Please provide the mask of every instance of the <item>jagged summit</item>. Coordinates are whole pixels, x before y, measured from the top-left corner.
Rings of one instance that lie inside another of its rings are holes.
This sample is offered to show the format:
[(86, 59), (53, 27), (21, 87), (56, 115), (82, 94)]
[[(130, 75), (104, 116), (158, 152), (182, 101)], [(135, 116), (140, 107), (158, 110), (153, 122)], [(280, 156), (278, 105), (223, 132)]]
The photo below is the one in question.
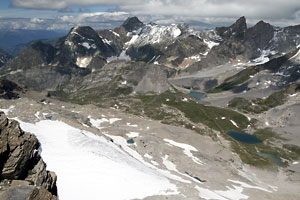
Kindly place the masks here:
[(87, 68), (96, 54), (102, 57), (109, 57), (115, 54), (115, 51), (110, 44), (110, 41), (104, 39), (100, 36), (98, 34), (95, 30), (90, 27), (86, 26), (81, 27), (77, 26), (77, 27), (72, 28), (68, 35), (60, 40), (57, 44), (56, 47), (61, 50), (58, 54), (56, 59), (53, 63), (57, 62), (58, 59), (59, 63), (66, 63), (66, 61), (74, 63), (79, 67), (83, 68)]
[(128, 31), (130, 32), (139, 28), (143, 26), (144, 26), (143, 22), (142, 22), (136, 17), (129, 17), (123, 24), (122, 26)]
[(263, 21), (259, 21), (257, 24), (247, 30), (246, 35), (247, 40), (251, 39), (255, 42), (255, 46), (260, 49), (266, 47), (271, 39), (272, 39), (275, 31), (272, 25)]
[(216, 30), (218, 34), (222, 37), (228, 38), (232, 36), (239, 37), (243, 37), (246, 30), (247, 30), (247, 26), (246, 19), (243, 15), (243, 17), (241, 17), (233, 24), (229, 27), (217, 27)]
[(239, 18), (230, 28), (232, 28), (233, 32), (234, 31), (246, 30), (247, 28), (246, 18), (243, 16)]

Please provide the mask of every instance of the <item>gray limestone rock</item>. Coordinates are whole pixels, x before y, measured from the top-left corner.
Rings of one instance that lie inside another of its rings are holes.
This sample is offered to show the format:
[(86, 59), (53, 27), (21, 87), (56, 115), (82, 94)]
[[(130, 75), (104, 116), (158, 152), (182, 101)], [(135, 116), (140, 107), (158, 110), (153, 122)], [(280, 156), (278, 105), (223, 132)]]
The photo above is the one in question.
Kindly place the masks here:
[[(6, 192), (10, 193), (10, 191), (14, 193), (18, 193), (22, 194), (30, 188), (27, 187), (42, 187), (46, 190), (53, 195), (57, 195), (56, 181), (56, 177), (55, 173), (46, 170), (46, 165), (38, 153), (40, 145), (36, 137), (29, 133), (23, 131), (20, 127), (18, 122), (14, 120), (10, 120), (6, 117), (3, 111), (0, 115), (0, 162), (1, 160), (0, 169), (0, 183), (4, 181), (5, 182), (11, 183), (11, 185), (6, 187)], [(21, 185), (27, 188), (17, 188), (13, 189), (12, 187)], [(11, 181), (6, 181), (4, 180), (13, 180)]]

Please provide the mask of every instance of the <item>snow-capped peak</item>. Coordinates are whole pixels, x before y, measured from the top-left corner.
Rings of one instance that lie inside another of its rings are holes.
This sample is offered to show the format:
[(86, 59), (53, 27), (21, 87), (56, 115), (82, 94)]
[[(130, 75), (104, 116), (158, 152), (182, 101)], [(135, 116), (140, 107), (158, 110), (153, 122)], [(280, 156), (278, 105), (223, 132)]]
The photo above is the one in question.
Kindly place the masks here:
[(128, 33), (132, 35), (133, 35), (132, 40), (126, 44), (129, 45), (133, 44), (136, 45), (143, 45), (151, 43), (152, 44), (158, 43), (179, 37), (182, 33), (182, 31), (179, 27), (179, 25), (174, 24), (167, 26), (163, 26), (151, 23), (150, 23), (135, 31)]

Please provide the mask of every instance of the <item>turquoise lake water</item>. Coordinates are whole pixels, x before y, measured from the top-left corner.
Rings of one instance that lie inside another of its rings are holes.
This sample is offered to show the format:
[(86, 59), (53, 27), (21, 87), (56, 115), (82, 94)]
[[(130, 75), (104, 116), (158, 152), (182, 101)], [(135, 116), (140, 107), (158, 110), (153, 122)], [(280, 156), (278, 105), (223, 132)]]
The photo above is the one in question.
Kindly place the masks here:
[(192, 91), (189, 93), (187, 94), (189, 95), (195, 99), (195, 100), (199, 100), (204, 97), (205, 93)]

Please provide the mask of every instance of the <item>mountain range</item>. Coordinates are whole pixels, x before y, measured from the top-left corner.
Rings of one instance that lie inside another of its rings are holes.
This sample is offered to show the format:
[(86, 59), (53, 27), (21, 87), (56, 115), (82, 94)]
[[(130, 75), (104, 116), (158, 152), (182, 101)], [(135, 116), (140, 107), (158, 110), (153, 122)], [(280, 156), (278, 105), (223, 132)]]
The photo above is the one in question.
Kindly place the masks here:
[[(171, 199), (180, 199), (182, 194), (191, 199), (201, 198), (206, 199), (296, 199), (300, 197), (296, 187), (299, 183), (300, 171), (299, 105), (300, 75), (300, 25), (278, 28), (261, 20), (251, 28), (247, 26), (246, 17), (241, 17), (231, 26), (199, 31), (194, 30), (187, 24), (173, 24), (164, 26), (153, 23), (145, 24), (136, 17), (130, 17), (121, 26), (107, 30), (95, 30), (87, 26), (77, 26), (72, 28), (67, 35), (60, 37), (49, 43), (38, 41), (32, 42), (15, 57), (0, 50), (0, 87), (1, 97), (5, 99), (0, 101), (1, 106), (14, 105), (4, 109), (6, 113), (19, 120), (20, 124), (29, 132), (38, 130), (42, 133), (49, 134), (38, 127), (38, 123), (44, 123), (45, 127), (52, 123), (56, 123), (64, 130), (71, 130), (75, 141), (64, 141), (72, 145), (83, 138), (76, 133), (82, 133), (85, 142), (92, 147), (80, 146), (104, 157), (100, 151), (93, 149), (96, 143), (107, 151), (107, 158), (114, 160), (114, 155), (118, 155), (129, 165), (171, 180), (170, 184), (163, 195), (155, 194), (137, 196), (133, 198), (162, 199), (167, 196)], [(130, 158), (111, 153), (117, 145), (120, 151), (133, 157), (135, 161)], [(48, 148), (50, 142), (45, 140), (46, 136), (37, 134)], [(93, 133), (102, 137), (101, 142), (88, 134)], [(252, 144), (247, 137), (256, 137)], [(234, 181), (230, 176), (245, 182)], [(178, 149), (184, 150), (179, 156)], [(183, 143), (173, 141), (177, 139)], [(58, 181), (60, 176), (58, 169)]]

